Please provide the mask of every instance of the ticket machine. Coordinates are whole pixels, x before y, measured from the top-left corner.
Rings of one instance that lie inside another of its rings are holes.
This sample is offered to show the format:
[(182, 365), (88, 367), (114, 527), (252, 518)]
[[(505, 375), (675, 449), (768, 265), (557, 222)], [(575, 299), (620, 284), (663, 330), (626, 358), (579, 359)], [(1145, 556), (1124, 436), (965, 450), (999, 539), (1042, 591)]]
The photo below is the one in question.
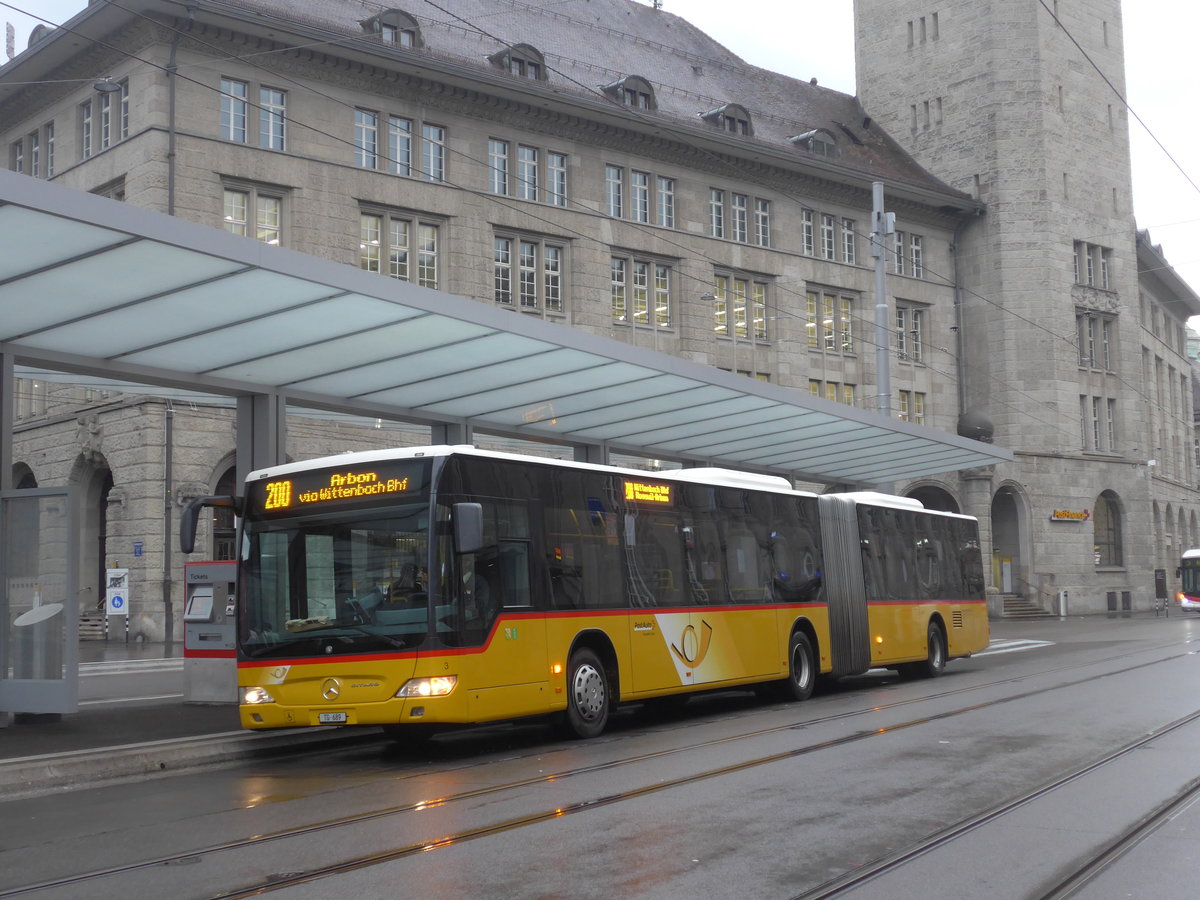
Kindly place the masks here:
[(236, 565), (233, 561), (185, 562), (184, 653), (184, 696), (186, 702), (203, 703), (237, 703), (237, 675), (235, 642), (236, 614), (235, 586), (236, 578)]

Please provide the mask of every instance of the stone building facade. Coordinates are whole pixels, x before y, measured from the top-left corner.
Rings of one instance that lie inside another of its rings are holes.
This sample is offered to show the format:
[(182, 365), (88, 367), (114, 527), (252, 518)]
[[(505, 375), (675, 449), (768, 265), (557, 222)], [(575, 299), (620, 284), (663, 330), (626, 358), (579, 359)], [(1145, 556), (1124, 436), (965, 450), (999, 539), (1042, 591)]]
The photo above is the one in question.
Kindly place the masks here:
[(912, 1), (856, 0), (856, 59), (862, 103), (924, 166), (985, 204), (987, 212), (960, 235), (964, 413), (991, 421), (997, 442), (1016, 451), (1015, 461), (986, 473), (966, 473), (979, 497), (971, 511), (992, 521), (994, 561), (1007, 560), (1012, 589), (1045, 605), (1061, 591), (1069, 591), (1071, 609), (1090, 611), (1147, 607), (1153, 596), (1153, 569), (1164, 568), (1172, 582), (1180, 551), (1197, 543), (1197, 470), (1192, 438), (1191, 369), (1186, 356), (1185, 321), (1197, 312), (1196, 296), (1134, 225), (1120, 2), (1115, 0), (1044, 4), (1035, 0), (985, 4), (949, 1), (934, 9)]
[[(421, 0), (396, 8), (328, 0), (250, 0), (189, 7), (146, 0), (119, 8), (95, 4), (0, 69), (0, 138), (16, 171), (479, 300), (867, 409), (878, 408), (870, 184), (882, 180), (898, 232), (888, 240), (891, 414), (948, 431), (986, 432), (1019, 452), (1013, 465), (890, 486), (932, 505), (978, 515), (994, 560), (993, 595), (1006, 591), (1047, 609), (1069, 588), (1074, 612), (1107, 609), (1109, 591), (1139, 609), (1150, 604), (1152, 573), (1183, 545), (1197, 542), (1195, 472), (1182, 418), (1183, 322), (1200, 304), (1187, 285), (1162, 274), (1148, 239), (1137, 240), (1131, 212), (1126, 122), (1118, 109), (1109, 127), (1075, 111), (1075, 92), (1100, 93), (1051, 30), (982, 16), (971, 3), (949, 4), (934, 20), (911, 4), (857, 3), (861, 99), (752, 67), (679, 17), (629, 0), (592, 0), (584, 7), (511, 0), (476, 0), (454, 15)], [(235, 415), (216, 398), (164, 398), (121, 387), (72, 384), (54, 373), (31, 373), (19, 383), (15, 485), (77, 484), (86, 503), (82, 587), (99, 592), (103, 566), (129, 566), (139, 614), (130, 627), (150, 639), (179, 632), (181, 562), (170, 541), (183, 502), (231, 483)], [(409, 423), (336, 419), (290, 409), (288, 454), (294, 458), (430, 440), (429, 429)], [(208, 522), (197, 558), (228, 554), (228, 522)], [(1170, 449), (1149, 466), (1143, 433)], [(1006, 32), (1020, 45), (972, 55)], [(999, 4), (1021, 23), (1037, 3)], [(511, 446), (507, 435), (475, 435), (477, 443)], [(1020, 51), (1040, 47), (1036, 74)], [(925, 26), (907, 47), (907, 19)], [(1082, 345), (1101, 347), (1082, 365)], [(955, 76), (978, 65), (978, 79)]]

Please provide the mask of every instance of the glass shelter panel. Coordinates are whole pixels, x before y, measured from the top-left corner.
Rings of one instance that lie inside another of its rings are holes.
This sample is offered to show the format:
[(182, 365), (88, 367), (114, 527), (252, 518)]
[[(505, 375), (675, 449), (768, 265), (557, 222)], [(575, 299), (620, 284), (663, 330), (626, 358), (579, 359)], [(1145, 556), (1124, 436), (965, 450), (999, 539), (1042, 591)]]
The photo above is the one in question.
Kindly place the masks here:
[(64, 489), (29, 489), (0, 493), (0, 574), (3, 592), (0, 598), (0, 712), (29, 713), (63, 713), (76, 711), (78, 690), (78, 612), (75, 527), (70, 493)]

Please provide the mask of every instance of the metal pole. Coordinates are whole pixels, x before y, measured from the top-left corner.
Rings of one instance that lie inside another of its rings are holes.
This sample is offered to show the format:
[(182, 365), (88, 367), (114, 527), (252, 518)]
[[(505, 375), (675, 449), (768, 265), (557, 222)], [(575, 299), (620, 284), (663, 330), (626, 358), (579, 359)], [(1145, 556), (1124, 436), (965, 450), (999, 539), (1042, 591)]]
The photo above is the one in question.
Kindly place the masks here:
[(890, 360), (890, 347), (886, 290), (886, 242), (889, 235), (894, 233), (894, 218), (889, 217), (884, 210), (884, 186), (882, 182), (874, 182), (872, 186), (873, 198), (873, 213), (872, 254), (875, 260), (875, 326), (877, 381), (878, 394), (877, 408), (880, 413), (890, 418), (891, 414)]

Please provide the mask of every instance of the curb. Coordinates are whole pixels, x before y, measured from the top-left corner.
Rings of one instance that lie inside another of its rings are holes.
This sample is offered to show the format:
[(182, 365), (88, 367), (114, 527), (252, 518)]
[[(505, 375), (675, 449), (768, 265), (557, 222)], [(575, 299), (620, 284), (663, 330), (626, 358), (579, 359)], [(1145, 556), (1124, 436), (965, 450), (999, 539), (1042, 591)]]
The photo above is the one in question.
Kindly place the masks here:
[(261, 733), (235, 731), (197, 737), (180, 738), (18, 758), (0, 761), (0, 794), (6, 800), (27, 798), (55, 791), (65, 791), (84, 784), (91, 786), (132, 777), (164, 777), (208, 765), (252, 758), (278, 756), (294, 752), (380, 741), (383, 737), (378, 730), (371, 728), (346, 729), (331, 727)]

